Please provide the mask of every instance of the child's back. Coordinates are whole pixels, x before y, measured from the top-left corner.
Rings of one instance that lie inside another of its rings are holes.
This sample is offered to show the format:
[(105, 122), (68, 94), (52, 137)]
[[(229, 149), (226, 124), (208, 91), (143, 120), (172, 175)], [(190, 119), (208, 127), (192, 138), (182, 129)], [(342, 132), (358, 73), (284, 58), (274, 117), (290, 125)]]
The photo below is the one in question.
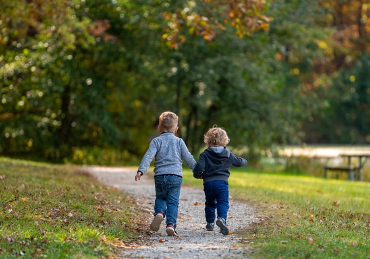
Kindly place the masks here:
[(154, 208), (154, 218), (150, 226), (150, 230), (158, 231), (162, 221), (166, 216), (166, 232), (170, 235), (177, 235), (176, 229), (176, 225), (178, 214), (178, 208), (180, 192), (182, 181), (182, 159), (190, 169), (194, 168), (196, 162), (191, 154), (188, 150), (183, 140), (175, 136), (178, 129), (178, 119), (177, 115), (171, 112), (165, 112), (160, 115), (158, 128), (161, 133), (159, 137), (153, 138), (147, 151), (143, 158), (134, 180), (140, 180), (140, 178), (148, 169), (152, 160), (155, 156), (154, 172), (156, 197)]
[(226, 235), (230, 233), (226, 223), (227, 215), (229, 207), (229, 194), (228, 179), (230, 175), (229, 169), (233, 166), (239, 167), (247, 165), (247, 161), (245, 159), (235, 156), (229, 149), (225, 148), (229, 141), (226, 131), (217, 127), (213, 127), (206, 134), (204, 140), (208, 147), (208, 148), (201, 153), (198, 162), (193, 170), (194, 177), (203, 179), (204, 185), (204, 190), (206, 198), (205, 207), (205, 213), (207, 224), (205, 228), (211, 232), (214, 228), (214, 222), (216, 218), (215, 213), (217, 209), (217, 219), (216, 224), (220, 227), (222, 234)]
[(190, 169), (194, 167), (195, 161), (193, 157), (186, 147), (186, 145), (182, 139), (175, 136), (174, 132), (164, 132), (158, 137), (154, 138), (151, 142), (148, 150), (143, 158), (138, 171), (143, 172), (147, 171), (153, 158), (155, 157), (154, 172), (156, 176), (161, 175), (172, 174), (182, 176), (182, 159)]

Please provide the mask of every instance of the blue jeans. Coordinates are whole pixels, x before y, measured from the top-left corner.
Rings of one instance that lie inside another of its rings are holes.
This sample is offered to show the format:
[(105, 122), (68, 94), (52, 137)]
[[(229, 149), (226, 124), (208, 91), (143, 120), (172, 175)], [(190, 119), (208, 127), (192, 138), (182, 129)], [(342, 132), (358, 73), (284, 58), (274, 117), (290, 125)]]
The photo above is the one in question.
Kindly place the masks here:
[(182, 182), (182, 177), (175, 175), (160, 175), (155, 177), (155, 186), (156, 196), (154, 209), (155, 211), (154, 216), (160, 212), (166, 217), (166, 224), (172, 225), (176, 227), (178, 212), (179, 199)]
[(226, 220), (227, 218), (227, 214), (229, 207), (229, 196), (228, 181), (217, 180), (205, 183), (204, 184), (204, 190), (206, 199), (205, 206), (205, 214), (207, 223), (214, 223), (216, 217), (215, 212), (217, 208), (217, 218), (222, 218)]

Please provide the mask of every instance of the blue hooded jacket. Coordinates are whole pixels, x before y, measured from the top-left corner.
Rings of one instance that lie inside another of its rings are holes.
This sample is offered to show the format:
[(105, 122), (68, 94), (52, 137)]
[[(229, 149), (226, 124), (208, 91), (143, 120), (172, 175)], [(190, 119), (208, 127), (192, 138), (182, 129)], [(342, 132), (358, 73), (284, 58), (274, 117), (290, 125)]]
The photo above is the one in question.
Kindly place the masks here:
[(219, 180), (227, 181), (230, 175), (229, 168), (232, 166), (238, 167), (245, 166), (248, 162), (243, 158), (237, 157), (226, 147), (221, 148), (209, 147), (200, 154), (199, 160), (193, 170), (193, 176), (196, 178), (202, 178), (204, 181), (204, 183), (212, 181)]

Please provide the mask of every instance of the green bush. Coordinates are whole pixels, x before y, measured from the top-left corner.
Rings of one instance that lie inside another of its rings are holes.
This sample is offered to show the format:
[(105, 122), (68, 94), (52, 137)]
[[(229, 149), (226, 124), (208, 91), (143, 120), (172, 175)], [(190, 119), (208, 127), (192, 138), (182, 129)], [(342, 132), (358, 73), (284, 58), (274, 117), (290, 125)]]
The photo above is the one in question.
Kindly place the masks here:
[(89, 165), (126, 165), (137, 164), (138, 160), (135, 156), (131, 155), (126, 149), (122, 151), (113, 149), (103, 149), (98, 147), (86, 148), (80, 148), (76, 147), (71, 150), (72, 151), (70, 156), (64, 159), (64, 163), (78, 164)]

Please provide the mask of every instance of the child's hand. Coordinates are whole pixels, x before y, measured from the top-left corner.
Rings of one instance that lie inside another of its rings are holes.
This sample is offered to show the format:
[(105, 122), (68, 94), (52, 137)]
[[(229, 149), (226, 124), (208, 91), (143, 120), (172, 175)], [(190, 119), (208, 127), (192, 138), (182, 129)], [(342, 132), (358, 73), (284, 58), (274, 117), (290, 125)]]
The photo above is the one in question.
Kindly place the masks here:
[(139, 171), (139, 173), (138, 171), (135, 177), (135, 181), (140, 180), (140, 179), (143, 174), (143, 173)]

